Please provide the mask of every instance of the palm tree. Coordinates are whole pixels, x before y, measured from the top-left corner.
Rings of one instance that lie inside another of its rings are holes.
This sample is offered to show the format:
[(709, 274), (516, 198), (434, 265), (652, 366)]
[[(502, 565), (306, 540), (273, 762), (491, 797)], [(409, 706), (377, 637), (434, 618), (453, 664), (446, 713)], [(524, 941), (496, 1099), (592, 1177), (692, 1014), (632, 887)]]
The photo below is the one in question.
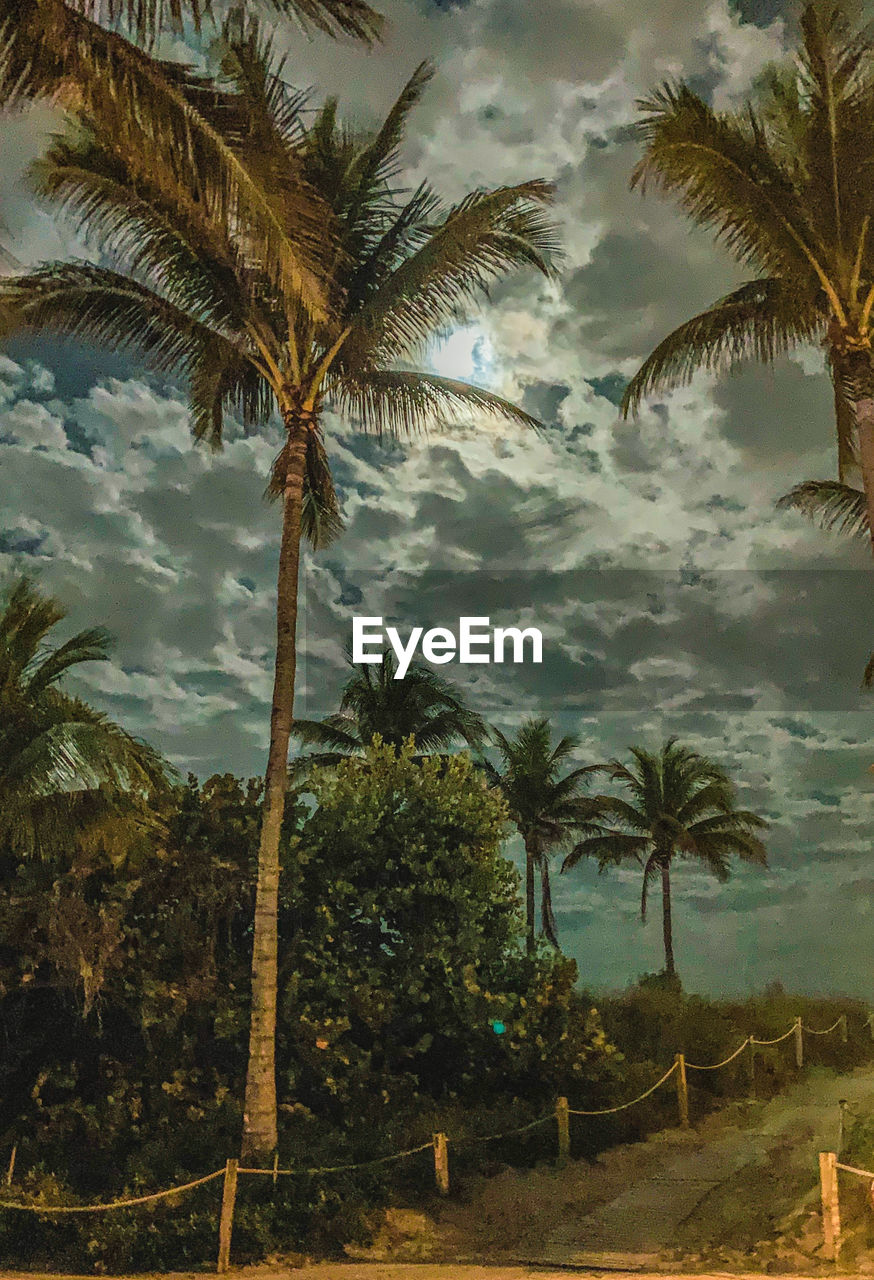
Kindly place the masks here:
[(614, 759), (602, 767), (629, 792), (629, 798), (597, 796), (602, 816), (616, 824), (608, 827), (600, 818), (600, 831), (581, 840), (564, 861), (562, 872), (574, 867), (583, 857), (596, 857), (600, 870), (632, 858), (643, 866), (641, 917), (645, 921), (649, 888), (655, 877), (661, 877), (665, 974), (676, 976), (673, 946), (670, 871), (676, 855), (698, 861), (721, 882), (729, 880), (731, 855), (738, 855), (742, 860), (766, 866), (765, 847), (753, 833), (768, 824), (755, 814), (735, 808), (735, 788), (724, 771), (712, 761), (669, 738), (658, 754), (631, 747), (634, 763), (629, 767)]
[(874, 46), (869, 35), (854, 30), (844, 0), (816, 0), (805, 5), (801, 17), (802, 41), (792, 70), (771, 72), (757, 100), (734, 112), (717, 113), (685, 83), (667, 85), (641, 104), (644, 114), (638, 128), (645, 150), (631, 181), (644, 189), (651, 180), (673, 195), (696, 223), (712, 229), (742, 266), (752, 268), (754, 277), (672, 332), (646, 360), (626, 388), (622, 413), (634, 411), (648, 393), (687, 382), (698, 368), (713, 370), (750, 357), (767, 362), (801, 343), (824, 342), (834, 386), (840, 482), (858, 465), (872, 531), (874, 507), (874, 368), (871, 351), (874, 298), (874, 138), (869, 123), (874, 111)]
[(352, 663), (351, 656), (346, 655), (354, 673), (344, 685), (338, 712), (319, 721), (297, 719), (292, 734), (305, 746), (323, 748), (318, 752), (297, 758), (292, 768), (295, 775), (315, 765), (331, 766), (351, 756), (364, 755), (376, 734), (388, 745), (399, 748), (411, 737), (423, 753), (442, 752), (460, 740), (473, 748), (479, 747), (487, 733), (485, 722), (466, 706), (451, 684), (425, 663), (411, 662), (402, 681), (395, 678), (397, 662), (392, 652), (386, 652), (379, 663)]
[(564, 736), (553, 746), (551, 725), (547, 718), (530, 718), (524, 721), (513, 738), (508, 738), (495, 728), (491, 738), (500, 756), (500, 769), (485, 761), (484, 766), (491, 780), (502, 792), (507, 802), (511, 818), (523, 840), (526, 858), (526, 939), (529, 955), (535, 948), (535, 867), (541, 878), (541, 918), (543, 933), (554, 947), (558, 947), (555, 919), (552, 906), (548, 858), (552, 851), (591, 830), (596, 806), (582, 794), (588, 776), (598, 766), (585, 766), (563, 771), (579, 746), (576, 737)]
[(258, 248), (265, 240), (255, 201), (247, 210), (256, 227), (240, 216), (226, 220), (181, 181), (171, 197), (112, 134), (79, 130), (56, 141), (40, 169), (40, 190), (72, 209), (119, 263), (118, 271), (84, 262), (52, 264), (0, 285), (0, 293), (24, 330), (48, 330), (139, 352), (156, 370), (187, 377), (193, 436), (220, 448), (225, 410), (234, 407), (249, 430), (266, 424), (277, 409), (286, 434), (267, 489), (283, 508), (277, 591), (277, 644), (256, 900), (250, 1053), (244, 1113), (244, 1158), (268, 1155), (276, 1146), (275, 1035), (279, 842), (287, 784), (287, 755), (293, 719), (300, 537), (319, 545), (337, 533), (341, 522), (322, 434), (322, 411), (328, 402), (368, 432), (402, 434), (422, 429), (445, 413), (487, 413), (530, 427), (536, 421), (510, 403), (468, 384), (425, 374), (409, 366), (432, 336), (460, 319), (492, 281), (521, 266), (551, 273), (556, 233), (543, 211), (553, 189), (543, 181), (474, 192), (447, 210), (425, 182), (406, 196), (392, 188), (406, 119), (432, 74), (426, 65), (418, 68), (378, 132), (365, 136), (337, 123), (337, 103), (330, 101), (306, 124), (255, 24), (233, 14), (224, 28), (221, 96), (200, 90), (226, 142), (282, 229), (289, 199), (294, 227), (299, 221), (287, 175), (299, 173), (328, 209), (322, 257), (325, 307), (320, 312), (303, 304), (298, 286), (267, 269)]
[(165, 767), (154, 751), (79, 699), (62, 692), (57, 686), (60, 678), (84, 662), (108, 660), (109, 637), (101, 628), (85, 630), (53, 648), (46, 639), (66, 614), (55, 599), (39, 591), (29, 578), (22, 576), (9, 580), (0, 592), (0, 845), (31, 857), (46, 853), (69, 842), (72, 824), (105, 817), (132, 797), (151, 795), (166, 782)]
[[(160, 185), (167, 199), (181, 183), (210, 207), (213, 218), (246, 221), (250, 236), (260, 235), (250, 248), (286, 286), (298, 289), (304, 306), (324, 310), (321, 265), (315, 254), (323, 250), (330, 210), (304, 185), (299, 172), (289, 161), (281, 217), (227, 139), (227, 131), (217, 118), (226, 104), (211, 84), (184, 67), (154, 60), (146, 54), (163, 32), (204, 34), (204, 20), (214, 18), (212, 0), (0, 0), (0, 109), (11, 110), (28, 101), (43, 100), (76, 112), (83, 110), (128, 151), (132, 173), (138, 168), (154, 189)], [(303, 29), (316, 29), (333, 36), (345, 34), (370, 44), (381, 35), (382, 19), (364, 0), (270, 0), (276, 12), (293, 18)], [(244, 14), (249, 0), (236, 0), (235, 9)]]

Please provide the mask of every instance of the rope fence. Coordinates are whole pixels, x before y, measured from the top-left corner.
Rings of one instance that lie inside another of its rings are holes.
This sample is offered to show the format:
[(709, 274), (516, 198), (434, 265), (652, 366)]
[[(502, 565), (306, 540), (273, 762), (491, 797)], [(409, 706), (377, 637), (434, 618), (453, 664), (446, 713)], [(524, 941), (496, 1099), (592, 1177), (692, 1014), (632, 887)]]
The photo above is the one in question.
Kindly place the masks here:
[[(219, 1231), (218, 1274), (228, 1271), (230, 1264), (230, 1250), (238, 1177), (243, 1176), (272, 1176), (275, 1185), (279, 1177), (328, 1175), (387, 1164), (433, 1150), (437, 1190), (445, 1196), (449, 1191), (448, 1136), (435, 1132), (430, 1141), (406, 1150), (358, 1162), (319, 1167), (279, 1168), (278, 1159), (270, 1169), (240, 1166), (238, 1159), (227, 1159), (225, 1167), (188, 1182), (145, 1195), (86, 1205), (55, 1205), (9, 1200), (0, 1201), (0, 1211), (29, 1212), (47, 1216), (94, 1213), (132, 1208), (178, 1196), (223, 1178)], [(841, 1015), (831, 1027), (821, 1030), (806, 1027), (798, 1017), (787, 1032), (771, 1040), (749, 1036), (725, 1060), (711, 1064), (688, 1063), (680, 1052), (668, 1070), (639, 1096), (615, 1106), (593, 1110), (570, 1108), (566, 1097), (558, 1098), (554, 1111), (514, 1129), (497, 1134), (464, 1136), (452, 1141), (457, 1148), (518, 1136), (554, 1120), (557, 1126), (559, 1165), (565, 1164), (570, 1157), (570, 1116), (597, 1117), (618, 1114), (646, 1100), (675, 1076), (680, 1126), (689, 1127), (689, 1105), (687, 1071), (714, 1071), (727, 1066), (749, 1048), (754, 1079), (754, 1056), (756, 1047), (771, 1047), (795, 1036), (796, 1064), (799, 1069), (803, 1066), (803, 1034), (828, 1035), (840, 1028), (842, 1041), (847, 1042), (847, 1016)], [(838, 1163), (835, 1153), (823, 1153), (820, 1158), (823, 1192), (823, 1215), (826, 1232), (826, 1253), (831, 1248), (836, 1259), (841, 1239), (837, 1197), (837, 1169), (870, 1179), (874, 1192), (874, 1174)], [(874, 1012), (864, 1023), (874, 1041)], [(828, 1179), (828, 1217), (826, 1213), (826, 1179)], [(11, 1187), (11, 1175), (5, 1181)]]

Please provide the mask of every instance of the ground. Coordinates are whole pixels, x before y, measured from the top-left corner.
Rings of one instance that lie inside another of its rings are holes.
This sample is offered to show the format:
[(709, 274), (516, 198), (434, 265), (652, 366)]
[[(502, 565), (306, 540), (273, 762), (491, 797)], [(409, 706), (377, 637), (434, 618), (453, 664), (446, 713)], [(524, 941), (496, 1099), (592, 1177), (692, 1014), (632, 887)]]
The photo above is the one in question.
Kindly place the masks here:
[[(566, 1169), (509, 1170), (469, 1186), (463, 1196), (434, 1204), (430, 1212), (400, 1207), (390, 1210), (372, 1247), (348, 1262), (298, 1266), (278, 1261), (233, 1272), (237, 1280), (528, 1280), (564, 1280), (575, 1271), (612, 1277), (681, 1274), (688, 1280), (724, 1274), (840, 1278), (836, 1269), (822, 1258), (818, 1181), (818, 1151), (839, 1149), (842, 1099), (859, 1115), (874, 1111), (874, 1070), (867, 1068), (842, 1076), (815, 1071), (770, 1103), (733, 1103), (689, 1130), (669, 1130), (652, 1136), (649, 1141), (611, 1150), (593, 1164), (573, 1160)], [(874, 1275), (864, 1224), (848, 1231), (842, 1269), (848, 1275)], [(850, 1175), (842, 1175), (841, 1193), (850, 1207), (854, 1195), (864, 1217), (868, 1212)], [(14, 1280), (37, 1280), (18, 1272)]]

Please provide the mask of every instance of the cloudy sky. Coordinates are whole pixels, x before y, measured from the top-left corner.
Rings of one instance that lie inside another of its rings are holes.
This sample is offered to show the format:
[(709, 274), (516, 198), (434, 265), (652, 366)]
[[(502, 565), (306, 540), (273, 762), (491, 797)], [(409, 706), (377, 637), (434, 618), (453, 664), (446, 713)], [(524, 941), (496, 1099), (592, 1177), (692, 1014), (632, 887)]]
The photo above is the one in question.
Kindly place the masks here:
[[(678, 969), (691, 990), (743, 994), (777, 978), (799, 991), (848, 991), (874, 999), (869, 961), (874, 944), (874, 696), (858, 692), (860, 674), (874, 641), (867, 549), (820, 532), (773, 504), (796, 481), (835, 475), (830, 389), (818, 350), (658, 397), (634, 422), (619, 422), (616, 401), (638, 362), (671, 327), (736, 283), (738, 270), (667, 202), (627, 190), (638, 147), (629, 133), (637, 99), (664, 78), (682, 74), (721, 107), (739, 102), (765, 64), (783, 55), (792, 34), (779, 0), (647, 0), (384, 0), (390, 28), (384, 45), (371, 53), (280, 29), (289, 79), (320, 96), (340, 92), (344, 113), (364, 125), (379, 120), (419, 60), (433, 58), (439, 72), (411, 125), (406, 155), (411, 186), (425, 175), (450, 200), (475, 187), (546, 177), (555, 180), (567, 263), (557, 284), (520, 274), (497, 291), (488, 308), (431, 354), (432, 367), (516, 398), (547, 424), (540, 437), (464, 423), (408, 445), (380, 446), (329, 416), (329, 449), (349, 525), (341, 542), (308, 561), (301, 708), (310, 717), (333, 709), (353, 613), (390, 615), (401, 624), (456, 624), (460, 614), (487, 614), (501, 626), (523, 617), (545, 633), (541, 667), (444, 667), (489, 719), (510, 731), (525, 715), (544, 714), (579, 738), (582, 763), (678, 735), (731, 768), (745, 803), (771, 819), (769, 870), (741, 868), (726, 887), (684, 866), (675, 875)], [(17, 345), (0, 358), (0, 568), (33, 571), (69, 608), (69, 628), (106, 624), (116, 638), (114, 662), (86, 668), (71, 687), (163, 750), (183, 771), (260, 773), (266, 756), (279, 514), (260, 498), (279, 433), (246, 439), (231, 423), (227, 448), (215, 457), (190, 446), (183, 389), (159, 381), (124, 357), (42, 342)], [(559, 932), (588, 986), (615, 987), (661, 965), (657, 912), (645, 927), (637, 921), (638, 875), (581, 869), (556, 881)], [(39, 109), (0, 126), (0, 204), (7, 242), (23, 263), (90, 252), (73, 232), (31, 201), (22, 176), (55, 122)]]

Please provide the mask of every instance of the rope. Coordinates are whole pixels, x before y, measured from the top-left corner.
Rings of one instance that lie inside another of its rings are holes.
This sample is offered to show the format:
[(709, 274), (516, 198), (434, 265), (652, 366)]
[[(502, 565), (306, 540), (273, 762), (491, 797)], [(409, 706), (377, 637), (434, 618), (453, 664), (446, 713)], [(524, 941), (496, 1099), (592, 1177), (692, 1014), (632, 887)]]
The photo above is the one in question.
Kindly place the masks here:
[[(747, 1038), (732, 1054), (721, 1062), (714, 1064), (695, 1064), (686, 1062), (686, 1068), (694, 1070), (715, 1070), (725, 1066), (739, 1056), (747, 1047), (751, 1042), (751, 1038)], [(764, 1043), (756, 1041), (755, 1043)]]
[(818, 1035), (825, 1035), (830, 1033), (836, 1029), (841, 1023), (843, 1017), (839, 1017), (831, 1027), (823, 1030), (817, 1030), (804, 1026), (803, 1030), (809, 1034)]
[(868, 1171), (851, 1166), (842, 1163), (836, 1162), (836, 1168), (874, 1181), (874, 1172)]
[(208, 1175), (182, 1185), (140, 1197), (97, 1204), (74, 1206), (56, 1206), (27, 1204), (12, 1202), (0, 1202), (0, 1209), (27, 1211), (48, 1214), (88, 1213), (135, 1206), (154, 1201), (181, 1193), (214, 1180), (224, 1175), (225, 1171), (223, 1168)]
[(661, 1078), (645, 1092), (638, 1097), (630, 1101), (611, 1108), (592, 1111), (585, 1110), (569, 1109), (569, 1114), (589, 1116), (595, 1116), (613, 1114), (628, 1108), (645, 1099), (657, 1090), (674, 1072), (677, 1068), (676, 1061)]
[(410, 1155), (416, 1154), (434, 1146), (433, 1140), (413, 1149), (361, 1162), (318, 1168), (279, 1169), (238, 1168), (238, 1174), (273, 1175), (285, 1176), (304, 1175), (310, 1175), (339, 1172), (362, 1168), (404, 1158)]
[(555, 1115), (551, 1114), (533, 1121), (516, 1129), (499, 1134), (476, 1136), (458, 1139), (453, 1142), (453, 1146), (491, 1141), (523, 1133), (554, 1119)]
[[(770, 1046), (782, 1042), (795, 1033), (795, 1024), (785, 1034), (771, 1040), (762, 1040), (754, 1037), (750, 1037), (750, 1044), (762, 1046)], [(840, 1019), (839, 1019), (835, 1026), (839, 1025)], [(832, 1030), (833, 1028), (828, 1029)]]

